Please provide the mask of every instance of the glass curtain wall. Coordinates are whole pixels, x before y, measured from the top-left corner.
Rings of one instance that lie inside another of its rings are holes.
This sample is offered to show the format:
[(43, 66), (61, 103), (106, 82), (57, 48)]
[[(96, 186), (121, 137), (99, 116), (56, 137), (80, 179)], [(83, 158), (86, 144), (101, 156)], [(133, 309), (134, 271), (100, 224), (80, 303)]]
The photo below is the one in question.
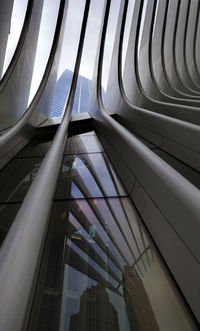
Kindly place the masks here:
[(127, 331), (138, 330), (166, 330), (183, 331), (196, 329), (181, 296), (169, 274), (145, 228), (137, 211), (127, 195), (94, 133), (91, 132), (69, 138), (66, 147), (56, 193), (46, 242), (28, 330), (92, 331), (115, 330)]
[(0, 172), (0, 245), (2, 244), (11, 225), (24, 199), (26, 194), (38, 171), (44, 157), (51, 143), (50, 141), (46, 142), (39, 142), (34, 138), (30, 143), (9, 162)]

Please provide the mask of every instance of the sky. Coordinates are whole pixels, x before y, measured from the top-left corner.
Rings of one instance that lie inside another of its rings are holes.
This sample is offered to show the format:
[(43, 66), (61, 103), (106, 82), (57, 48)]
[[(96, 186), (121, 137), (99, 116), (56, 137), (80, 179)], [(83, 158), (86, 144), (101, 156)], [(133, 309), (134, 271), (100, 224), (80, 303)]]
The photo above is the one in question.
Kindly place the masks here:
[[(44, 0), (40, 29), (33, 75), (29, 101), (30, 102), (34, 95), (40, 82), (45, 69), (53, 39), (59, 6), (59, 1), (55, 0)], [(69, 3), (61, 54), (58, 72), (58, 78), (66, 68), (73, 71), (75, 62), (83, 13), (84, 9), (85, 0), (71, 0)], [(100, 23), (101, 23), (104, 0), (91, 0), (90, 10), (84, 45), (80, 70), (80, 74), (88, 79), (92, 79), (94, 65), (97, 45), (99, 36)], [(19, 38), (28, 0), (14, 0), (14, 4), (11, 22), (11, 32), (8, 41), (4, 70), (5, 71), (10, 61), (13, 54)], [(115, 33), (120, 4), (120, 0), (112, 0), (109, 20), (104, 55), (105, 59), (103, 67), (102, 84), (105, 90), (107, 85), (109, 70), (111, 59)], [(125, 36), (124, 49), (126, 49), (134, 2), (134, 0), (131, 0), (129, 4), (128, 15)]]

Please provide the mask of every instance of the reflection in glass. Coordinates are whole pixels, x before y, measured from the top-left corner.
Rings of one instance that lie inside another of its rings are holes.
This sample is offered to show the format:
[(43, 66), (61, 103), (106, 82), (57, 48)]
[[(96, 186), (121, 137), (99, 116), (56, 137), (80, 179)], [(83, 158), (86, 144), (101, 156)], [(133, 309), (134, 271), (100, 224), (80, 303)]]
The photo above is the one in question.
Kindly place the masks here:
[[(178, 331), (195, 330), (193, 323), (180, 298), (178, 293), (145, 230), (135, 209), (127, 197), (117, 197), (114, 198), (85, 199), (55, 202), (52, 216), (52, 220), (49, 237), (48, 252), (45, 259), (45, 271), (43, 282), (43, 288), (40, 292), (40, 303), (35, 310), (39, 317), (34, 330), (48, 330), (78, 330), (82, 331), (107, 330), (171, 330)], [(123, 229), (121, 234), (120, 228), (116, 223), (116, 218)], [(129, 240), (130, 248), (124, 238), (124, 233)], [(111, 207), (115, 217), (110, 212)], [(109, 200), (109, 206), (105, 201)]]
[(39, 142), (34, 139), (29, 143), (0, 171), (0, 245), (2, 244), (7, 234), (7, 233), (13, 222), (20, 206), (36, 175), (42, 162), (43, 158), (47, 151), (52, 141), (44, 142)]
[[(80, 140), (78, 144), (83, 154), (73, 154), (64, 157), (52, 212), (44, 256), (32, 311), (29, 330), (40, 331), (73, 331), (106, 331), (110, 330), (131, 331), (182, 331), (197, 330), (178, 292), (145, 229), (139, 215), (128, 197), (104, 153), (85, 154)], [(86, 134), (81, 137), (90, 137)]]
[(19, 203), (15, 203), (17, 204), (0, 204), (0, 246), (1, 246), (6, 236), (8, 231), (11, 226), (14, 219), (19, 209), (21, 204)]
[(0, 202), (11, 202), (22, 201), (24, 198), (39, 169), (40, 165), (42, 161), (42, 158), (33, 158), (19, 159), (15, 158), (4, 167), (0, 172), (0, 188), (1, 186), (0, 195)]
[(64, 157), (60, 178), (56, 195), (56, 199), (71, 198), (96, 197), (126, 195), (126, 194), (122, 186), (118, 180), (111, 165), (106, 157), (103, 153), (95, 153), (91, 154), (85, 154), (73, 155)]
[(71, 315), (70, 320), (69, 329), (70, 331), (75, 330), (86, 330), (84, 331), (91, 330), (114, 330), (119, 331), (119, 324), (117, 312), (112, 304), (109, 300), (109, 297), (105, 287), (100, 284), (98, 284), (86, 289), (81, 296), (80, 301), (79, 312), (75, 314)]
[(33, 139), (16, 155), (16, 158), (31, 157), (44, 157), (49, 148), (51, 144), (51, 141), (45, 141), (40, 142), (35, 139)]

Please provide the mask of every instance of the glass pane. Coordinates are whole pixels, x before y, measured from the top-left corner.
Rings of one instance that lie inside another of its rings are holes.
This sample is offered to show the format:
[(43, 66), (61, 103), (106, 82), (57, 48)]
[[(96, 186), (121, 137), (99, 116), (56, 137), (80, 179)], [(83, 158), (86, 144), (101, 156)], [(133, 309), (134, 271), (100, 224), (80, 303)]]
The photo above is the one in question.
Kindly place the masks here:
[(22, 201), (24, 198), (39, 169), (40, 165), (42, 161), (42, 158), (26, 158), (24, 159), (14, 159), (5, 166), (0, 172), (0, 188), (1, 186), (0, 195), (0, 202), (6, 202)]
[(25, 146), (16, 156), (16, 158), (29, 157), (44, 157), (49, 148), (51, 144), (51, 141), (44, 142), (40, 142), (36, 140), (33, 139), (30, 143)]
[(61, 173), (56, 194), (56, 199), (78, 198), (93, 197), (114, 196), (123, 195), (127, 195), (119, 181), (117, 179), (113, 169), (111, 165), (106, 156), (102, 153), (96, 153), (92, 154), (85, 154), (73, 155), (64, 157)]
[[(35, 320), (32, 314), (33, 322), (36, 330), (58, 330), (67, 331), (78, 330), (82, 331), (117, 330), (154, 331), (158, 330), (167, 331), (187, 331), (196, 329), (167, 270), (141, 222), (138, 214), (128, 197), (119, 198), (75, 200), (55, 202), (52, 215), (52, 219), (43, 267), (45, 271), (42, 276), (43, 280), (38, 299), (35, 303), (34, 310), (39, 318)], [(42, 329), (43, 325), (49, 326)]]
[(0, 247), (3, 242), (10, 227), (21, 205), (22, 204), (17, 203), (15, 204), (0, 204)]

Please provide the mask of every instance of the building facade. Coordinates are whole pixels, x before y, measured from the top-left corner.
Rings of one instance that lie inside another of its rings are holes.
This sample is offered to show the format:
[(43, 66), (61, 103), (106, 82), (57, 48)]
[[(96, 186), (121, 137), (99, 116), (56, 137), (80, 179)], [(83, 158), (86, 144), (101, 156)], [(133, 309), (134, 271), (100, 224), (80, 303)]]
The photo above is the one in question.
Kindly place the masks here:
[[(52, 104), (48, 112), (50, 117), (61, 117), (68, 97), (73, 76), (73, 72), (67, 69), (66, 69), (59, 78), (56, 84), (53, 99)], [(91, 80), (79, 75), (78, 78), (74, 100), (72, 111), (72, 114), (78, 114), (88, 112), (89, 101), (89, 97), (91, 86)], [(105, 92), (102, 86), (102, 95), (103, 101), (105, 98)]]
[[(68, 95), (73, 75), (73, 74), (74, 73), (69, 70), (65, 70), (57, 81), (54, 94), (52, 105), (50, 111), (50, 117), (58, 117), (62, 116), (62, 114)], [(88, 110), (89, 93), (91, 85), (91, 81), (85, 77), (79, 76), (78, 78), (76, 90), (73, 107), (72, 112), (72, 114), (77, 114), (87, 112)]]

